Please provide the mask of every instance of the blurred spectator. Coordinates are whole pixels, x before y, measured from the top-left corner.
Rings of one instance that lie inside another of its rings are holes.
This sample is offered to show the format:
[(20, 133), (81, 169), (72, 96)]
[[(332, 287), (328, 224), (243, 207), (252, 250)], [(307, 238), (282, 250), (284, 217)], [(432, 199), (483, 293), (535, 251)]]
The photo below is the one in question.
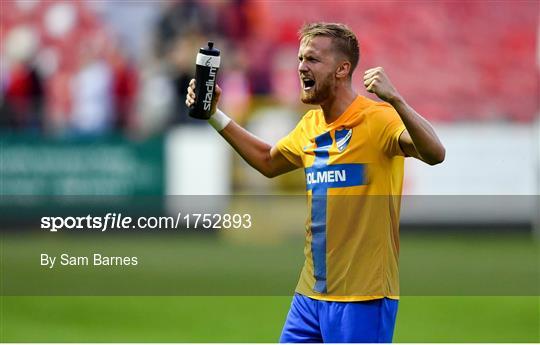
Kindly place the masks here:
[(178, 1), (162, 3), (163, 13), (157, 24), (156, 32), (156, 55), (166, 62), (174, 90), (173, 123), (190, 123), (201, 124), (202, 122), (188, 118), (188, 109), (183, 105), (189, 80), (194, 77), (195, 57), (200, 47), (205, 46), (208, 39), (216, 41), (217, 48), (225, 52), (218, 78), (218, 82), (227, 89), (222, 102), (224, 109), (234, 112), (237, 120), (242, 121), (248, 107), (252, 94), (267, 95), (271, 91), (270, 78), (271, 71), (264, 62), (272, 52), (272, 46), (265, 42), (249, 39), (252, 35), (251, 25), (257, 21), (257, 6), (245, 0), (213, 2)]
[(2, 96), (0, 106), (0, 126), (21, 129), (29, 129), (40, 130), (42, 126), (44, 93), (42, 79), (38, 72), (33, 60), (37, 50), (38, 42), (35, 31), (28, 26), (20, 26), (11, 30), (7, 36), (5, 47), (5, 57), (7, 64), (7, 70), (3, 71), (2, 84)]
[(85, 136), (96, 136), (108, 133), (112, 130), (115, 122), (113, 112), (113, 74), (109, 65), (101, 56), (100, 46), (98, 42), (93, 42), (86, 47), (82, 48), (80, 57), (81, 61), (80, 68), (73, 78), (71, 87), (72, 99), (72, 112), (70, 125), (73, 134)]
[(140, 74), (140, 85), (137, 98), (136, 127), (138, 136), (148, 136), (163, 131), (171, 121), (172, 111), (175, 99), (173, 86), (168, 76), (164, 63), (156, 58), (151, 58), (142, 68)]
[(174, 46), (178, 38), (196, 32), (203, 32), (208, 35), (216, 34), (217, 22), (217, 14), (212, 7), (203, 6), (200, 2), (192, 0), (184, 0), (182, 1), (172, 1), (160, 2), (162, 9), (162, 17), (159, 19), (156, 30), (156, 52), (158, 57), (162, 57), (168, 53)]
[(9, 79), (4, 92), (4, 99), (0, 107), (0, 117), (2, 118), (1, 125), (17, 129), (33, 129), (40, 130), (42, 126), (43, 98), (43, 88), (41, 79), (36, 69), (33, 65), (20, 63), (11, 67)]
[(120, 44), (115, 42), (107, 52), (108, 60), (111, 64), (113, 79), (112, 89), (114, 102), (113, 111), (115, 115), (115, 128), (119, 130), (131, 130), (134, 126), (135, 100), (137, 94), (138, 82), (137, 69), (121, 48)]
[[(489, 5), (481, 2), (432, 4), (391, 2), (375, 3), (340, 2), (340, 6), (327, 2), (316, 2), (307, 7), (300, 1), (287, 2), (235, 0), (213, 1), (159, 1), (157, 6), (111, 2), (50, 0), (46, 1), (3, 1), (0, 17), (2, 23), (0, 55), (0, 127), (41, 130), (54, 135), (70, 131), (91, 136), (137, 127), (145, 133), (160, 133), (173, 123), (184, 123), (191, 120), (183, 103), (188, 82), (194, 74), (195, 55), (208, 39), (214, 40), (223, 57), (218, 79), (226, 91), (220, 105), (243, 122), (258, 98), (276, 98), (290, 106), (297, 103), (298, 83), (296, 69), (297, 31), (303, 23), (317, 20), (346, 22), (359, 34), (362, 56), (354, 81), (360, 93), (368, 96), (361, 86), (361, 70), (378, 65), (385, 66), (395, 84), (418, 110), (432, 120), (449, 121), (531, 121), (537, 118), (539, 86), (535, 58), (538, 34), (538, 2), (498, 2)], [(93, 52), (94, 47), (85, 47), (88, 38), (102, 34), (104, 52)], [(79, 60), (78, 50), (85, 50), (83, 64)], [(117, 44), (120, 36), (122, 47)]]
[(164, 62), (172, 91), (172, 97), (168, 117), (170, 119), (169, 123), (182, 123), (203, 124), (203, 122), (188, 117), (188, 110), (184, 103), (186, 92), (190, 79), (194, 77), (195, 57), (200, 47), (204, 45), (206, 39), (200, 34), (203, 33), (209, 37), (218, 32), (218, 25), (217, 6), (209, 6), (196, 1), (189, 0), (185, 1), (162, 2), (162, 15), (157, 22), (155, 55)]

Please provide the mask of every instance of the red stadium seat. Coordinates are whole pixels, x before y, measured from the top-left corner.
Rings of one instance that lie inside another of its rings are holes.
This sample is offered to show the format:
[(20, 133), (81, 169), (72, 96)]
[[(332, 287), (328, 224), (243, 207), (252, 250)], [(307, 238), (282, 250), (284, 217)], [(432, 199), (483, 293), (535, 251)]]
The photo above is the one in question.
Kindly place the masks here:
[[(361, 46), (361, 62), (358, 69), (363, 70), (376, 65), (383, 65), (401, 92), (421, 112), (432, 119), (447, 121), (458, 120), (500, 120), (531, 121), (537, 114), (539, 89), (536, 57), (536, 47), (539, 4), (534, 2), (523, 2), (518, 4), (510, 2), (485, 3), (481, 2), (452, 2), (431, 4), (423, 2), (383, 2), (371, 3), (344, 1), (338, 5), (328, 2), (293, 2), (285, 4), (278, 2), (269, 2), (265, 5), (275, 37), (283, 43), (294, 41), (296, 30), (304, 21), (322, 21), (345, 22), (357, 33)], [(356, 85), (360, 85), (361, 72), (356, 74)]]

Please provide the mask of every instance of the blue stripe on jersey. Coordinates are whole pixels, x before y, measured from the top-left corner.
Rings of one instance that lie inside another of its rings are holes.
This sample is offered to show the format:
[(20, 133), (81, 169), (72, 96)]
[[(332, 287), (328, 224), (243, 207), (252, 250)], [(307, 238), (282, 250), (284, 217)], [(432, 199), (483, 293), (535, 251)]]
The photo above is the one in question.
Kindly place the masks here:
[[(327, 293), (326, 274), (326, 220), (327, 198), (326, 188), (320, 186), (316, 186), (312, 190), (311, 221), (312, 241), (312, 251), (314, 270), (314, 275), (316, 280), (314, 288), (315, 292), (323, 293)], [(333, 142), (329, 131), (315, 138), (317, 147), (314, 151), (315, 155), (315, 159), (311, 169), (324, 169), (327, 165), (329, 157), (329, 151)]]
[(327, 215), (327, 192), (328, 188), (338, 188), (362, 185), (365, 184), (364, 164), (344, 164), (328, 165), (329, 151), (333, 143), (330, 131), (315, 138), (317, 147), (314, 151), (315, 155), (315, 160), (312, 167), (305, 169), (306, 177), (306, 186), (307, 190), (312, 190), (311, 223), (312, 241), (311, 248), (313, 259), (315, 283), (314, 290), (319, 293), (327, 293), (326, 269), (326, 237), (327, 227), (326, 223)]

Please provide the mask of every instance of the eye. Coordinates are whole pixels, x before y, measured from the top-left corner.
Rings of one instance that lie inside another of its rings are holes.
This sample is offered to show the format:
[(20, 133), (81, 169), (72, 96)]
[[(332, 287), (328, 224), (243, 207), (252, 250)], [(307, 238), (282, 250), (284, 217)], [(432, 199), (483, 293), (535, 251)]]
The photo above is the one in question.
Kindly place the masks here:
[(299, 56), (298, 58), (300, 63), (301, 62), (305, 61), (310, 62), (319, 62), (320, 60), (316, 58), (311, 56), (307, 56), (303, 57), (304, 56)]

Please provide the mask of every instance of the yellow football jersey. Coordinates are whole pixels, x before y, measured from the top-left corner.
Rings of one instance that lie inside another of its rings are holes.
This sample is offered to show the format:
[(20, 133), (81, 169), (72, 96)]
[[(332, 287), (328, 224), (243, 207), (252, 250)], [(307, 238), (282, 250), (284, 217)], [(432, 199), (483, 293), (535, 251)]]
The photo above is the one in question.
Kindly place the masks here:
[(327, 124), (321, 110), (312, 110), (306, 113), (294, 130), (278, 142), (277, 148), (292, 163), (305, 169), (309, 211), (306, 227), (305, 261), (296, 290), (300, 294), (323, 300), (338, 301), (359, 301), (385, 297), (396, 298), (399, 294), (398, 258), (399, 252), (399, 217), (404, 165), (404, 155), (399, 144), (399, 137), (405, 128), (395, 109), (386, 103), (376, 102), (365, 97), (359, 96), (334, 123)]

